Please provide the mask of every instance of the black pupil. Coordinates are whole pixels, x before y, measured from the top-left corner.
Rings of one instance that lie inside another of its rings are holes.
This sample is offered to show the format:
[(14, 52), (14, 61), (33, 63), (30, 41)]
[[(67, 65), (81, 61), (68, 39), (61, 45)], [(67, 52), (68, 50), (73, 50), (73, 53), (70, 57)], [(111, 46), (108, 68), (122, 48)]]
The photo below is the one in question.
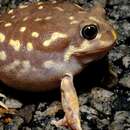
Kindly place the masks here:
[(95, 38), (97, 36), (98, 30), (96, 25), (90, 24), (92, 25), (87, 25), (82, 28), (82, 36), (86, 39), (91, 40)]

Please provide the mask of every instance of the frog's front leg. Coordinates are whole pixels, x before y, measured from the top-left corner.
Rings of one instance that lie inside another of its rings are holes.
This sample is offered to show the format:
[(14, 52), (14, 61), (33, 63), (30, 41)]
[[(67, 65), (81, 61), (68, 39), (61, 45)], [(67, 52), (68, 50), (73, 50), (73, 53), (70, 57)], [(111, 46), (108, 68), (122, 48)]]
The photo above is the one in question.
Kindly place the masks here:
[(58, 127), (59, 126), (67, 126), (71, 128), (73, 130), (82, 130), (80, 122), (79, 109), (79, 105), (77, 96), (76, 91), (73, 84), (73, 77), (72, 75), (67, 73), (63, 78), (61, 82), (61, 92), (62, 106), (65, 113), (65, 114), (64, 118), (58, 121), (52, 121), (52, 123)]

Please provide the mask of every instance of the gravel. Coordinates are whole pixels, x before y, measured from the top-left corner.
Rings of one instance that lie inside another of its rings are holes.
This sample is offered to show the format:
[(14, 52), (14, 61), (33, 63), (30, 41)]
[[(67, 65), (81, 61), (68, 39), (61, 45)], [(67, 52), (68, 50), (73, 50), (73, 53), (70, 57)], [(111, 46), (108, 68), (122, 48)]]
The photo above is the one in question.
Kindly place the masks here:
[[(70, 0), (72, 1), (84, 7), (84, 8), (92, 6), (92, 4), (96, 2), (100, 2), (106, 10), (108, 19), (111, 23), (112, 22), (116, 29), (118, 34), (118, 38), (116, 46), (111, 50), (107, 56), (108, 58), (105, 57), (101, 62), (95, 63), (90, 64), (90, 74), (84, 72), (83, 76), (79, 77), (80, 81), (75, 82), (76, 86), (82, 86), (82, 81), (85, 83), (84, 88), (77, 88), (79, 99), (80, 105), (81, 121), (83, 130), (130, 130), (130, 1), (128, 0), (74, 0)], [(16, 112), (12, 114), (12, 112), (1, 113), (0, 118), (0, 130), (67, 130), (69, 129), (64, 127), (60, 128), (56, 128), (55, 126), (51, 125), (51, 121), (60, 119), (63, 117), (64, 113), (61, 107), (60, 100), (60, 93), (58, 89), (56, 95), (55, 92), (50, 92), (48, 95), (44, 93), (40, 94), (36, 94), (24, 93), (23, 97), (23, 93), (15, 91), (2, 89), (1, 91), (8, 97), (4, 100), (6, 104), (9, 108), (13, 108), (10, 110)], [(0, 8), (1, 12), (4, 12), (19, 5), (20, 3), (27, 2), (27, 0), (0, 0)], [(28, 0), (28, 2), (35, 2), (40, 0)], [(48, 96), (52, 95), (50, 99), (47, 99)], [(52, 112), (54, 109), (55, 113)], [(87, 78), (87, 74), (89, 75)]]

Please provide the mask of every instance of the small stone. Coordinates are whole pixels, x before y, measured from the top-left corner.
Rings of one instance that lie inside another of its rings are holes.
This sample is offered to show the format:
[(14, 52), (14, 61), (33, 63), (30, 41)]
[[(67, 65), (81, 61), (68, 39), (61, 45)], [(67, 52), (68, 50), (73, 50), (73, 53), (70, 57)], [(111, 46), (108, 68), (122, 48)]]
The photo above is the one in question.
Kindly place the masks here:
[(82, 125), (82, 129), (85, 130), (92, 130), (88, 125), (88, 124), (89, 123), (84, 121)]
[(22, 130), (33, 130), (31, 128), (27, 127), (23, 127)]
[(102, 130), (107, 126), (111, 123), (110, 122), (109, 119), (99, 119), (97, 118), (96, 120), (97, 124), (97, 128), (99, 129), (103, 129)]
[(44, 111), (46, 108), (47, 103), (45, 101), (44, 103), (40, 103), (37, 108), (37, 111)]
[(4, 126), (0, 126), (0, 130), (4, 130)]
[(123, 86), (129, 88), (130, 88), (130, 74), (126, 75), (125, 75), (120, 79), (119, 83)]
[(16, 109), (21, 108), (23, 104), (19, 101), (15, 99), (11, 99), (13, 98), (9, 99), (11, 98), (7, 99), (5, 102), (5, 105), (9, 108)]
[(109, 56), (109, 60), (113, 61), (114, 62), (118, 61), (119, 60), (127, 54), (125, 53), (129, 53), (129, 51), (130, 47), (129, 49), (126, 45), (122, 44), (124, 45), (121, 45), (117, 47), (112, 50), (111, 51), (108, 56)]
[(91, 90), (91, 106), (93, 107), (97, 110), (105, 114), (106, 115), (110, 115), (111, 113), (111, 111), (112, 103), (114, 99), (113, 96), (115, 94), (111, 92), (102, 88), (96, 88), (98, 87), (94, 88)]
[(89, 98), (90, 98), (89, 94), (85, 93), (79, 96), (79, 101), (80, 105), (83, 105), (89, 102)]
[(18, 130), (20, 126), (21, 126), (24, 121), (21, 117), (16, 116), (16, 117), (13, 118), (11, 122), (6, 125), (4, 125), (4, 130)]
[(35, 105), (31, 104), (33, 105), (28, 105), (18, 111), (17, 115), (18, 115), (24, 118), (25, 122), (28, 123), (31, 121), (33, 114), (33, 113), (35, 110)]
[(51, 104), (49, 106), (43, 113), (44, 116), (50, 116), (55, 115), (58, 111), (62, 110), (62, 106), (60, 102), (56, 101)]
[(130, 128), (130, 112), (124, 111), (119, 111), (115, 113), (114, 120), (109, 127), (109, 130), (125, 130), (126, 126), (128, 128)]
[(82, 105), (80, 108), (80, 112), (89, 114), (94, 115), (98, 115), (97, 111), (94, 109), (85, 105)]
[(130, 65), (130, 56), (125, 56), (122, 60), (123, 64), (125, 67), (126, 68), (128, 68)]

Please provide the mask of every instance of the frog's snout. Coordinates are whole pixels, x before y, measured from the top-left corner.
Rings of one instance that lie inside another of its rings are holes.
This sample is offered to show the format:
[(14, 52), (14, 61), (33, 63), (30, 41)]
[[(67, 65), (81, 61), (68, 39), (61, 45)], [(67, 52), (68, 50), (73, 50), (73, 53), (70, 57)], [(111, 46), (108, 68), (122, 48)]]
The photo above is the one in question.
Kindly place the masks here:
[(110, 31), (111, 35), (110, 34), (111, 37), (109, 41), (111, 43), (109, 44), (111, 49), (113, 47), (114, 47), (116, 43), (117, 37), (117, 33), (115, 29), (113, 29)]
[(101, 33), (101, 37), (99, 39), (100, 44), (99, 42), (99, 48), (106, 48), (107, 51), (108, 48), (112, 48), (115, 44), (117, 39), (117, 34), (115, 29), (114, 28), (110, 28), (112, 29), (109, 29)]
[(114, 40), (115, 42), (117, 39), (117, 34), (115, 30), (111, 30), (113, 31), (111, 32)]

